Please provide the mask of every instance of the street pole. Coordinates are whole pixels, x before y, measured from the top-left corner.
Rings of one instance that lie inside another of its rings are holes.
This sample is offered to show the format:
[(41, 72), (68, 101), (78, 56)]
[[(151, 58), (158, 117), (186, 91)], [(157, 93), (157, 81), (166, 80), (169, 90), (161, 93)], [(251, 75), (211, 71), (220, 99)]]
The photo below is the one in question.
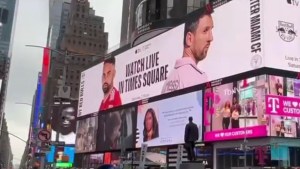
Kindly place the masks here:
[[(23, 139), (14, 134), (11, 133), (7, 131), (4, 131), (0, 129), (0, 132), (2, 132), (12, 136), (23, 142), (27, 145), (27, 141), (26, 141)], [(9, 148), (8, 152), (8, 156), (7, 167), (5, 168), (9, 169), (11, 158), (11, 148)]]
[(18, 136), (11, 133), (7, 131), (0, 130), (2, 132), (10, 135), (25, 143), (28, 144), (26, 143), (28, 142), (23, 139), (19, 137)]

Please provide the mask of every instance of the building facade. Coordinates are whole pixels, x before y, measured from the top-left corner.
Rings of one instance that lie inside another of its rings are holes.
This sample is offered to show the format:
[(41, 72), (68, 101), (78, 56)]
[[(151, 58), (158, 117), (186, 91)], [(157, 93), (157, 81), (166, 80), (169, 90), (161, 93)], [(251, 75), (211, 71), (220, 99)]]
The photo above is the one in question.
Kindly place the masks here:
[(10, 63), (12, 52), (12, 42), (14, 31), (14, 27), (16, 19), (16, 12), (15, 10), (17, 6), (17, 1), (15, 0), (1, 0), (0, 3), (0, 76), (1, 82), (0, 87), (1, 85), (0, 92), (0, 127), (1, 125), (4, 114), (4, 107), (6, 94), (8, 78)]
[(64, 53), (63, 55), (56, 52), (52, 52), (50, 73), (51, 79), (54, 84), (49, 86), (52, 90), (52, 95), (55, 96), (62, 95), (61, 91), (63, 87), (65, 88), (64, 92), (66, 96), (74, 99), (78, 98), (78, 89), (81, 71), (88, 65), (92, 63), (92, 61), (103, 57), (108, 45), (108, 34), (104, 32), (104, 26), (103, 17), (96, 16), (88, 1), (80, 1), (74, 0), (70, 3), (65, 2), (62, 5), (59, 33), (59, 37), (57, 39), (57, 44), (55, 49)]
[(88, 54), (96, 55), (105, 53), (108, 46), (107, 37), (108, 39), (108, 34), (104, 32), (104, 26), (103, 17), (95, 16), (94, 10), (90, 9), (90, 5), (88, 1), (81, 1), (73, 0), (70, 7), (70, 11), (69, 22), (66, 27), (65, 33), (64, 33), (62, 41), (60, 45), (60, 49), (75, 53)]
[[(172, 19), (181, 18), (205, 5), (209, 1), (205, 0), (123, 0), (122, 22), (121, 31), (121, 35), (120, 39), (121, 41), (121, 45), (124, 45), (133, 41), (137, 37), (134, 34), (135, 31), (142, 26), (147, 24), (159, 21), (164, 21), (168, 19)], [(158, 34), (162, 32), (157, 32), (157, 33), (146, 38), (147, 39)], [(160, 26), (163, 27), (165, 26)]]
[(53, 105), (56, 99), (60, 98), (72, 100), (77, 100), (78, 98), (81, 73), (85, 68), (96, 60), (101, 60), (104, 56), (108, 46), (108, 33), (104, 32), (104, 18), (95, 15), (95, 11), (91, 8), (88, 1), (84, 1), (72, 0), (70, 3), (66, 2), (62, 3), (59, 36), (56, 42), (56, 48), (51, 48), (51, 59), (51, 63), (46, 91), (46, 96), (44, 102), (44, 106), (47, 113), (43, 120), (43, 121), (48, 123), (53, 115), (52, 112)]
[(52, 48), (56, 48), (57, 46), (57, 42), (58, 38), (60, 35), (61, 27), (66, 24), (66, 21), (68, 17), (70, 9), (70, 4), (71, 0), (49, 0), (49, 24), (51, 31), (50, 30), (49, 46)]

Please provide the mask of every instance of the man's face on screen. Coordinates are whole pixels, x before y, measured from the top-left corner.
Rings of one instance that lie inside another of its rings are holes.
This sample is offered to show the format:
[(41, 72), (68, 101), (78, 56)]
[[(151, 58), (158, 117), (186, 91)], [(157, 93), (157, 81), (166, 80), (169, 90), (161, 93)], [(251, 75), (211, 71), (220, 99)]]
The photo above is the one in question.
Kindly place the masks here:
[(213, 40), (213, 36), (212, 32), (213, 26), (213, 21), (211, 15), (204, 15), (203, 17), (199, 19), (198, 25), (196, 30), (192, 33), (191, 44), (191, 50), (194, 56), (196, 61), (199, 61), (204, 60), (208, 52), (210, 45), (210, 44)]
[(106, 94), (107, 94), (113, 86), (113, 82), (115, 74), (115, 68), (114, 64), (110, 63), (105, 63), (103, 66), (102, 83), (102, 89), (105, 95)]

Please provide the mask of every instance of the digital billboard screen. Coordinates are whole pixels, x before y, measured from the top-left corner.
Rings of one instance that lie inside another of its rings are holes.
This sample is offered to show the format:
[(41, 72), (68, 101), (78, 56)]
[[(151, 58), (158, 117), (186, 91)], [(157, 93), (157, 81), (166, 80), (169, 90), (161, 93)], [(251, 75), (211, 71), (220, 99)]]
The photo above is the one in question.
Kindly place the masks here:
[[(51, 122), (52, 132), (51, 141), (56, 141), (65, 142), (65, 144), (75, 144), (76, 132), (76, 125), (77, 111), (78, 101), (76, 100), (64, 99), (65, 100), (54, 101), (54, 105), (52, 107), (52, 118)], [(58, 137), (57, 133), (59, 133)]]
[(266, 66), (269, 67), (286, 70), (299, 72), (300, 70), (299, 58), (300, 54), (300, 40), (299, 35), (300, 25), (300, 21), (298, 18), (300, 15), (300, 0), (279, 0), (277, 1), (266, 1), (262, 2), (264, 6), (263, 10), (264, 18), (264, 31), (265, 51), (264, 55), (266, 59)]
[(267, 119), (268, 118), (265, 113), (265, 95), (268, 88), (266, 85), (268, 80), (266, 75), (259, 76), (221, 85), (206, 89), (204, 99), (204, 119), (205, 131), (204, 140), (207, 141), (230, 140), (235, 139), (259, 137), (263, 137), (268, 135)]
[(75, 149), (75, 147), (71, 146), (58, 147), (52, 146), (50, 147), (50, 151), (46, 153), (46, 158), (48, 163), (60, 162), (69, 163), (74, 163)]
[(222, 4), (217, 4), (218, 7), (214, 9), (210, 6), (195, 11), (183, 18), (184, 23), (130, 49), (115, 56), (111, 56), (103, 62), (82, 72), (81, 78), (79, 99), (78, 116), (82, 116), (115, 107), (132, 102), (200, 84), (217, 79), (248, 71), (263, 66), (263, 60), (261, 56), (263, 47), (261, 41), (261, 4), (255, 1), (239, 1), (235, 0)]
[(127, 148), (134, 148), (135, 144), (134, 145), (135, 136), (136, 122), (137, 116), (136, 107), (130, 107), (126, 108), (122, 108), (122, 109), (106, 113), (100, 114), (99, 113), (98, 124), (98, 129), (97, 146), (97, 150), (99, 151), (118, 150), (122, 148), (126, 149)]
[(277, 92), (270, 93), (269, 95), (266, 95), (266, 112), (270, 117), (269, 123), (271, 131), (269, 136), (279, 137), (296, 138), (300, 137), (300, 109), (299, 86), (299, 79), (285, 78), (277, 76), (273, 76), (269, 81), (274, 81), (272, 87), (278, 89), (279, 93)]
[(103, 158), (104, 154), (100, 153), (102, 154), (91, 154), (90, 157), (89, 162), (90, 166), (88, 167), (93, 168), (98, 168), (102, 163), (103, 165), (104, 160)]
[(198, 132), (199, 137), (198, 141), (202, 140), (202, 100), (202, 91), (194, 92), (178, 96), (166, 99), (139, 105), (137, 113), (137, 138), (136, 147), (141, 147), (142, 143), (145, 143), (149, 146), (159, 146), (176, 144), (180, 144), (184, 143), (185, 132), (185, 128), (189, 121), (188, 122), (189, 117), (193, 117), (193, 121), (198, 127)]
[(76, 153), (91, 152), (95, 151), (96, 149), (97, 132), (98, 128), (98, 118), (96, 115), (95, 117), (91, 117), (80, 120), (77, 121), (76, 143), (75, 144), (76, 149)]
[(251, 78), (221, 85), (206, 89), (204, 100), (205, 101), (204, 110), (204, 121), (205, 129), (204, 140), (208, 141), (229, 140), (246, 138), (263, 137), (267, 136), (296, 138), (300, 137), (300, 112), (299, 79), (295, 79), (271, 75), (262, 75)]

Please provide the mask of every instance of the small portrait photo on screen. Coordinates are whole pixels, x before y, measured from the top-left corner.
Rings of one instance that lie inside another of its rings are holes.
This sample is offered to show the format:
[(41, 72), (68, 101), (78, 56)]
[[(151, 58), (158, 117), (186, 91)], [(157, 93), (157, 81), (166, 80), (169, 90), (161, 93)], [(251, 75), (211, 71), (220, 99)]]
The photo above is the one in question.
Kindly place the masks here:
[(157, 117), (155, 112), (154, 109), (150, 108), (146, 110), (144, 121), (143, 138), (143, 142), (146, 142), (159, 137), (159, 127)]

